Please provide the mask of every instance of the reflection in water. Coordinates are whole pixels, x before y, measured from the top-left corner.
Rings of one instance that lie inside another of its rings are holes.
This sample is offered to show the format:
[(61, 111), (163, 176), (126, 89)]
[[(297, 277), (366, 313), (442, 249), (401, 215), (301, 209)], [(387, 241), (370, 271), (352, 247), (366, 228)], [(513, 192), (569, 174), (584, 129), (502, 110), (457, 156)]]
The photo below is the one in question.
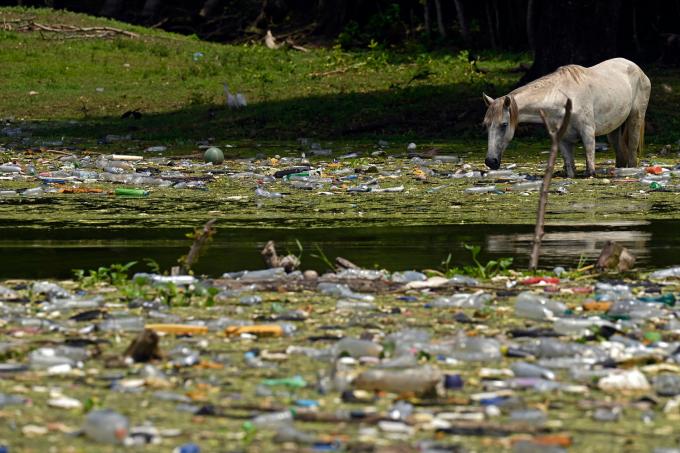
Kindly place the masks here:
[[(225, 272), (261, 268), (263, 263), (259, 252), (268, 240), (276, 240), (279, 252), (299, 254), (296, 239), (301, 242), (304, 249), (302, 256), (303, 267), (324, 271), (327, 265), (319, 256), (319, 249), (332, 260), (339, 255), (367, 268), (379, 267), (393, 271), (411, 269), (441, 269), (443, 260), (451, 253), (451, 267), (471, 264), (471, 256), (464, 244), (478, 245), (482, 247), (481, 261), (513, 256), (515, 268), (527, 266), (533, 234), (533, 225), (501, 225), (469, 224), (464, 225), (344, 228), (219, 228), (212, 244), (195, 269), (196, 273), (218, 276)], [(67, 278), (72, 276), (72, 269), (93, 269), (111, 264), (154, 259), (163, 270), (177, 264), (177, 259), (186, 253), (191, 242), (185, 238), (186, 229), (104, 228), (95, 227), (38, 229), (13, 225), (4, 226), (0, 224), (0, 278)], [(549, 225), (543, 242), (540, 266), (547, 269), (557, 265), (575, 267), (583, 255), (593, 262), (606, 240), (614, 240), (629, 248), (637, 258), (636, 268), (646, 269), (680, 264), (680, 235), (676, 234), (680, 221), (656, 221), (604, 225), (572, 224)], [(147, 267), (139, 263), (134, 271), (147, 271)]]
[[(616, 241), (630, 250), (639, 262), (646, 263), (650, 258), (649, 244), (652, 238), (652, 233), (636, 230), (629, 230), (609, 231), (605, 230), (595, 231), (585, 231), (581, 230), (572, 232), (562, 231), (545, 233), (542, 241), (541, 254), (548, 262), (571, 265), (582, 257), (589, 259), (596, 259), (607, 240)], [(530, 254), (534, 234), (492, 234), (486, 238), (486, 248), (489, 253), (505, 256), (520, 256)]]

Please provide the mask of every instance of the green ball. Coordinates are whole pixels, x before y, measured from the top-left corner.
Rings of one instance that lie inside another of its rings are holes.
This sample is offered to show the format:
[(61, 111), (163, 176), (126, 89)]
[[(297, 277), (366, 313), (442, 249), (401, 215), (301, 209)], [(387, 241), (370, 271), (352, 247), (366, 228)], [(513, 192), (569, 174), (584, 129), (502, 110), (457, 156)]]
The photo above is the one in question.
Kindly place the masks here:
[(204, 161), (218, 165), (224, 163), (224, 155), (222, 150), (216, 147), (211, 147), (206, 150), (204, 156)]

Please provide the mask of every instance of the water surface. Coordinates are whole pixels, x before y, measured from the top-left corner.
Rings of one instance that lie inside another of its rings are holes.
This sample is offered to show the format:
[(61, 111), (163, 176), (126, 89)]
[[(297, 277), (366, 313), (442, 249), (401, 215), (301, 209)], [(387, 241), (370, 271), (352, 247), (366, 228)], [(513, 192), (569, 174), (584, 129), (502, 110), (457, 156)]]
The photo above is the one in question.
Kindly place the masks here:
[[(450, 252), (452, 267), (471, 263), (471, 256), (462, 244), (476, 244), (483, 248), (482, 261), (503, 257), (513, 257), (518, 268), (527, 265), (533, 234), (533, 225), (458, 224), (450, 225), (396, 227), (387, 226), (358, 228), (220, 228), (211, 245), (196, 267), (196, 272), (216, 276), (226, 272), (263, 267), (260, 251), (268, 239), (276, 240), (279, 252), (300, 254), (296, 241), (301, 242), (303, 267), (324, 271), (327, 267), (321, 254), (332, 260), (339, 255), (367, 268), (377, 267), (392, 270), (439, 268)], [(103, 265), (153, 259), (165, 270), (176, 264), (179, 257), (186, 253), (191, 242), (186, 236), (187, 229), (159, 228), (150, 229), (105, 227), (51, 228), (35, 228), (0, 224), (0, 252), (3, 257), (0, 267), (0, 278), (66, 278), (72, 276), (72, 269), (94, 269)], [(644, 221), (598, 224), (564, 224), (547, 226), (542, 250), (541, 267), (550, 268), (557, 265), (574, 267), (584, 260), (595, 260), (606, 240), (614, 240), (629, 248), (638, 259), (637, 267), (644, 269), (680, 264), (680, 239), (677, 234), (680, 221)], [(135, 269), (146, 270), (141, 263)]]

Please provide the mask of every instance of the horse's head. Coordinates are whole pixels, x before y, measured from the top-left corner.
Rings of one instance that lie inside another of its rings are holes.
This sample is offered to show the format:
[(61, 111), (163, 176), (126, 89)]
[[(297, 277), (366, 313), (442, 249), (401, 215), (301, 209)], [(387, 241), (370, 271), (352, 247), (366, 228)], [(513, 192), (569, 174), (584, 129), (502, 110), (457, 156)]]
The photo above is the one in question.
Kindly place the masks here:
[(518, 110), (517, 105), (513, 97), (509, 95), (496, 99), (495, 100), (483, 93), (484, 100), (488, 107), (484, 120), (484, 124), (487, 129), (488, 135), (488, 148), (485, 163), (488, 167), (495, 170), (500, 167), (502, 155), (514, 135), (518, 120)]

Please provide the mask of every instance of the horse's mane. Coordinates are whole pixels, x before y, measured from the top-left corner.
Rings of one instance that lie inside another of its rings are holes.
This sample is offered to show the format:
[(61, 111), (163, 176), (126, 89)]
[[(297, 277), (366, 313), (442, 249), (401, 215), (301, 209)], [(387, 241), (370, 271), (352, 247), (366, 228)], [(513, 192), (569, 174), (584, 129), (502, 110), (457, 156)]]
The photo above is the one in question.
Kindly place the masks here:
[[(492, 122), (501, 120), (502, 118), (504, 106), (504, 97), (500, 97), (489, 105), (484, 120), (484, 125), (489, 126)], [(514, 97), (510, 96), (510, 105), (509, 112), (510, 116), (509, 121), (513, 128), (516, 128), (518, 123), (518, 107)]]
[(586, 72), (586, 68), (578, 65), (568, 65), (560, 67), (553, 72), (542, 77), (514, 91), (517, 91), (526, 88), (537, 88), (552, 87), (561, 81), (560, 79), (570, 79), (578, 84), (582, 82)]
[(492, 122), (501, 120), (504, 107), (504, 99), (506, 96), (510, 98), (510, 122), (513, 127), (517, 127), (519, 111), (513, 95), (517, 92), (527, 90), (544, 89), (559, 90), (559, 84), (566, 79), (579, 84), (583, 81), (586, 73), (586, 68), (578, 65), (568, 65), (560, 67), (553, 72), (513, 91), (507, 95), (500, 97), (490, 104), (485, 115), (484, 122), (484, 126), (489, 126)]

